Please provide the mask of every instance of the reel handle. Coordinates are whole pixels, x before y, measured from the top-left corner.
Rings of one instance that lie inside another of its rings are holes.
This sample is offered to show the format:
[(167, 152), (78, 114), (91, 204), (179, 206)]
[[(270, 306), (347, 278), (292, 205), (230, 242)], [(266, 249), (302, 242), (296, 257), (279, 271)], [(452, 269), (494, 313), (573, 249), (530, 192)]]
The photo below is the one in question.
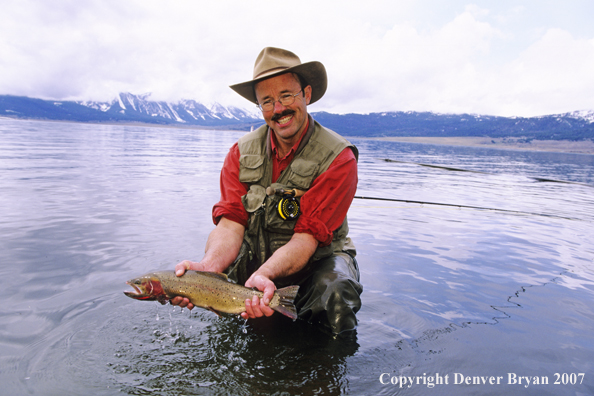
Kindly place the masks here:
[(269, 196), (275, 195), (284, 196), (288, 195), (294, 197), (300, 197), (305, 194), (306, 191), (302, 190), (295, 189), (287, 190), (280, 188), (276, 189), (270, 186), (266, 188), (266, 194)]

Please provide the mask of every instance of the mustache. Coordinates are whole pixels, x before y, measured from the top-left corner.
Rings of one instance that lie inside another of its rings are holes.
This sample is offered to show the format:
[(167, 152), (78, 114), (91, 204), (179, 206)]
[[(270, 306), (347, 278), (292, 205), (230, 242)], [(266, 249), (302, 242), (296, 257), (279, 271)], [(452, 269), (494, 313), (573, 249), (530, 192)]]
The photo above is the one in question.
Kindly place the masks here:
[(285, 109), (283, 112), (274, 114), (271, 118), (272, 121), (277, 121), (282, 118), (286, 116), (291, 115), (295, 113), (295, 111), (289, 109)]

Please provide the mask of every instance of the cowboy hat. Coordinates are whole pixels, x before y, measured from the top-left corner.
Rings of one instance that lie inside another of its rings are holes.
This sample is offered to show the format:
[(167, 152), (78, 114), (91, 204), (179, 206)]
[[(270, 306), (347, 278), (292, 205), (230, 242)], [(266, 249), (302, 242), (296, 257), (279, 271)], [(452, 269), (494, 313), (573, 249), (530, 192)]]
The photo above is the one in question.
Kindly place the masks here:
[(306, 83), (312, 87), (312, 95), (310, 104), (314, 103), (324, 95), (327, 87), (327, 77), (325, 68), (322, 63), (316, 61), (304, 63), (301, 62), (298, 56), (289, 51), (272, 47), (266, 47), (260, 53), (255, 62), (252, 80), (229, 86), (236, 92), (253, 103), (257, 104), (257, 100), (254, 89), (255, 84), (263, 80), (287, 73), (292, 72), (298, 74)]

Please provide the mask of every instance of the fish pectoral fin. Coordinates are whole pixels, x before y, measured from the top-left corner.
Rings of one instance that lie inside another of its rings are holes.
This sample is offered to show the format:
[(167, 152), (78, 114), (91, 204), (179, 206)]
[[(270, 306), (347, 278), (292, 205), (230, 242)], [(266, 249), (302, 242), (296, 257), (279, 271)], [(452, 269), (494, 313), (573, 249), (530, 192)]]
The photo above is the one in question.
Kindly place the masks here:
[(215, 309), (211, 307), (207, 307), (206, 309), (207, 309), (212, 312), (213, 312), (219, 316), (220, 317), (222, 317), (221, 313), (216, 310)]

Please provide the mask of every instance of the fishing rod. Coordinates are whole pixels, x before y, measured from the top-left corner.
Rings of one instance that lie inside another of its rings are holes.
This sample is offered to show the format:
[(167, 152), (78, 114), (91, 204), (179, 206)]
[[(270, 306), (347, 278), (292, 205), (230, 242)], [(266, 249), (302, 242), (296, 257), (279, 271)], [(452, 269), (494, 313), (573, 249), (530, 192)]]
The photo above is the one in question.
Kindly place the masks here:
[[(382, 158), (383, 162), (396, 163), (411, 164), (420, 166), (433, 168), (459, 172), (464, 172), (495, 175), (498, 175), (498, 173), (479, 171), (460, 168), (456, 168), (448, 166), (429, 164), (406, 161), (395, 160), (387, 158)], [(594, 185), (586, 183), (546, 178), (530, 176), (525, 176), (528, 178), (540, 182), (549, 182), (554, 183), (573, 184), (580, 185), (590, 187), (594, 187)]]
[(580, 219), (555, 215), (539, 213), (520, 211), (510, 210), (506, 209), (492, 208), (476, 206), (453, 204), (433, 202), (399, 199), (377, 197), (359, 196), (354, 196), (355, 199), (370, 200), (397, 202), (417, 204), (424, 205), (429, 205), (451, 207), (472, 209), (479, 210), (486, 210), (509, 213), (524, 215), (540, 216), (545, 217), (562, 219), (567, 220), (580, 220)]

